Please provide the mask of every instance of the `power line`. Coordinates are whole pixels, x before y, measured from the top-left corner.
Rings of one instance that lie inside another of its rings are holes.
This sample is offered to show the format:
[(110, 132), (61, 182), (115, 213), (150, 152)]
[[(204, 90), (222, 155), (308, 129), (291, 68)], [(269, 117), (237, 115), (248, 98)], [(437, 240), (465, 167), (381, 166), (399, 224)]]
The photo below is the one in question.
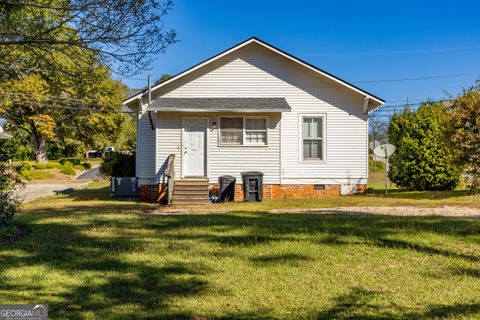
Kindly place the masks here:
[(422, 53), (435, 52), (458, 51), (465, 50), (480, 49), (480, 46), (467, 46), (465, 47), (461, 47), (439, 48), (426, 49), (410, 50), (388, 51), (369, 52), (357, 53), (349, 53), (329, 54), (325, 54), (311, 55), (314, 56), (357, 56), (380, 55), (390, 55), (403, 54)]
[(477, 73), (471, 73), (453, 74), (445, 75), (431, 76), (417, 77), (407, 78), (391, 79), (373, 80), (357, 81), (352, 82), (354, 83), (377, 83), (392, 82), (411, 81), (424, 80), (433, 79), (448, 78), (465, 76), (470, 75), (479, 75), (480, 73), (480, 72), (475, 72)]

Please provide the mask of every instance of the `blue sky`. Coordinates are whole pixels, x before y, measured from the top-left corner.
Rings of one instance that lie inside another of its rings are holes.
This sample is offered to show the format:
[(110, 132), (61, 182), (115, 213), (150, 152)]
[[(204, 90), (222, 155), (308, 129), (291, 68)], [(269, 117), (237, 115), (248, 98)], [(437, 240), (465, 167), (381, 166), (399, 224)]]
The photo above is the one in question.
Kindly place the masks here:
[[(261, 1), (214, 1), (174, 0), (174, 10), (167, 16), (166, 27), (177, 31), (180, 42), (170, 47), (164, 55), (159, 55), (150, 70), (132, 78), (145, 78), (149, 72), (155, 80), (162, 74), (175, 74), (252, 36), (256, 36), (347, 81), (352, 82), (364, 89), (386, 100), (389, 105), (402, 103), (399, 101), (445, 97), (445, 91), (456, 95), (464, 86), (471, 85), (480, 75), (480, 25), (478, 21), (479, 1)], [(354, 83), (360, 81), (466, 74), (456, 77), (412, 81), (369, 83)], [(132, 89), (146, 86), (145, 80), (124, 80)], [(428, 51), (442, 48), (467, 48), (462, 50)]]

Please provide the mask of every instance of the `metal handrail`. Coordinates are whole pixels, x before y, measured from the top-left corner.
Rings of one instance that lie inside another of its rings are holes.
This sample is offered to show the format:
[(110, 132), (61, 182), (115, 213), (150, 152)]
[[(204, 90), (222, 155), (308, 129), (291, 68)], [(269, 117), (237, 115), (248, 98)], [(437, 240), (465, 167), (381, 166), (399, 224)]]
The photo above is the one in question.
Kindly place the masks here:
[(167, 159), (167, 163), (166, 172), (165, 174), (167, 178), (167, 205), (170, 205), (172, 201), (173, 196), (173, 192), (175, 180), (174, 162), (175, 158), (175, 154), (170, 154)]

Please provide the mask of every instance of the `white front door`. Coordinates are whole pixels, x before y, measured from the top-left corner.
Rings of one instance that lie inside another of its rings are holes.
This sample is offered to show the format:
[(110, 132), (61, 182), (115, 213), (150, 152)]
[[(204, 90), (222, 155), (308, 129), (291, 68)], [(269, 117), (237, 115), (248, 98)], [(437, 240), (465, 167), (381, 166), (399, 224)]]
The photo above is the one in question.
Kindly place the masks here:
[(184, 133), (182, 150), (183, 148), (183, 176), (199, 176), (203, 177), (206, 176), (206, 143), (207, 137), (208, 119), (202, 118), (184, 118), (183, 125)]

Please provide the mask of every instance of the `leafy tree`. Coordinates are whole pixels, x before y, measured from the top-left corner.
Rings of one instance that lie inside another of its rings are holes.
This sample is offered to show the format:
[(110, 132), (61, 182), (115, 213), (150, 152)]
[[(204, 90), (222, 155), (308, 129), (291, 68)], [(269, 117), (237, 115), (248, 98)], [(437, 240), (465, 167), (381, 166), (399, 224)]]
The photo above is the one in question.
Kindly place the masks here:
[(480, 187), (480, 82), (476, 85), (463, 90), (463, 94), (456, 98), (452, 106), (453, 122), (453, 131), (451, 139), (459, 153), (459, 161), (465, 166), (466, 172), (470, 180), (470, 187), (473, 193), (477, 192)]
[[(164, 31), (165, 16), (173, 7), (171, 0), (62, 0), (8, 0), (0, 2), (0, 60), (7, 72), (21, 73), (27, 70), (33, 71), (47, 65), (50, 70), (54, 69), (77, 76), (83, 72), (84, 65), (92, 67), (99, 63), (123, 74), (132, 74), (149, 66), (155, 54), (163, 53), (169, 45), (176, 42), (176, 33), (172, 30)], [(70, 61), (75, 68), (65, 69), (63, 63), (58, 64), (59, 59)], [(15, 56), (20, 52), (36, 59), (17, 60)], [(9, 54), (1, 55), (3, 50), (9, 50)], [(76, 50), (78, 55), (72, 55), (72, 50)], [(79, 60), (82, 65), (76, 65)]]
[(89, 72), (89, 81), (74, 81), (57, 72), (37, 73), (30, 73), (19, 78), (6, 81), (0, 84), (0, 90), (10, 94), (0, 95), (0, 115), (6, 119), (8, 128), (22, 138), (25, 144), (29, 145), (34, 151), (36, 162), (47, 162), (47, 141), (53, 141), (65, 145), (77, 145), (77, 148), (88, 148), (105, 146), (117, 137), (119, 129), (122, 125), (123, 117), (120, 113), (121, 101), (125, 94), (127, 88), (119, 82), (110, 79), (110, 74), (106, 68), (97, 66), (95, 70)]
[(115, 152), (108, 155), (102, 163), (100, 167), (100, 172), (106, 176), (123, 177), (135, 177), (135, 154), (124, 154), (117, 152)]
[(387, 138), (388, 124), (387, 122), (374, 117), (372, 117), (369, 121), (369, 130), (370, 128), (369, 136), (369, 140), (372, 141), (378, 141), (383, 144), (387, 142)]
[(388, 130), (389, 142), (396, 146), (396, 152), (390, 159), (389, 179), (400, 187), (409, 190), (452, 190), (458, 185), (462, 171), (462, 166), (456, 162), (456, 151), (448, 143), (451, 132), (451, 112), (442, 104), (425, 103), (417, 111), (407, 110), (392, 117)]

